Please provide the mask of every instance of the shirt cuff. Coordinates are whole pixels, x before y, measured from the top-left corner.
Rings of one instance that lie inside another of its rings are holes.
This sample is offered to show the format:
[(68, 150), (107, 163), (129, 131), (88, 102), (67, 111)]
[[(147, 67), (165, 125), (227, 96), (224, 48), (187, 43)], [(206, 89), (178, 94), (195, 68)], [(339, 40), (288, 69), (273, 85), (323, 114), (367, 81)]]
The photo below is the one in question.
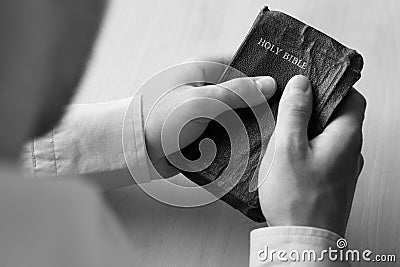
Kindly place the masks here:
[[(131, 169), (131, 173), (134, 179), (137, 184), (141, 184), (151, 182), (151, 178), (149, 166), (149, 158), (147, 152), (145, 140), (145, 131), (143, 113), (143, 94), (136, 94), (132, 101), (132, 109), (133, 131), (133, 137), (135, 145), (135, 153), (133, 153), (133, 157), (130, 161), (129, 158), (127, 164)], [(132, 165), (129, 164), (132, 163)]]
[(290, 226), (283, 226), (281, 227), (266, 227), (253, 230), (250, 235), (250, 266), (306, 266), (330, 266), (334, 267), (341, 266), (351, 266), (348, 262), (340, 261), (340, 246), (338, 246), (338, 240), (346, 242), (345, 240), (335, 233), (327, 230), (312, 227)]

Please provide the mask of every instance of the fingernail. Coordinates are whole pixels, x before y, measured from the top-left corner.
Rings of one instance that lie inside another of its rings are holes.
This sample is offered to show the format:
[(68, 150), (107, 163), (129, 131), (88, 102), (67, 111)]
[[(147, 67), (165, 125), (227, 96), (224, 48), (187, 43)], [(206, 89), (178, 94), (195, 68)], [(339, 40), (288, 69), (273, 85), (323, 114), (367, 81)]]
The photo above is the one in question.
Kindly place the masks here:
[(271, 77), (267, 76), (262, 76), (264, 77), (260, 77), (255, 81), (256, 85), (261, 91), (264, 95), (267, 94), (271, 94), (275, 93), (276, 85), (276, 84), (275, 80)]
[(292, 77), (289, 82), (289, 86), (288, 87), (292, 90), (300, 90), (304, 92), (306, 92), (310, 87), (310, 83), (308, 78), (302, 75), (297, 75), (293, 77)]

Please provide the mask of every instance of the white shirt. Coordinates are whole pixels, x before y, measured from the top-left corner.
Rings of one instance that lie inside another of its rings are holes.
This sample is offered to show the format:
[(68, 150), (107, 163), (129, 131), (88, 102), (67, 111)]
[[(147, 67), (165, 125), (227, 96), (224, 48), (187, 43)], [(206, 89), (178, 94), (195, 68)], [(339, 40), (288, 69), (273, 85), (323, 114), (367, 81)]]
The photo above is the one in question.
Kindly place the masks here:
[[(41, 179), (14, 182), (22, 175), (9, 170), (5, 173), (1, 168), (1, 176), (10, 176), (6, 181), (1, 181), (0, 192), (0, 264), (6, 266), (136, 266), (138, 258), (131, 254), (134, 250), (124, 234), (117, 220), (105, 206), (99, 194), (86, 184), (76, 185), (86, 180), (96, 183), (106, 189), (125, 186), (135, 183), (128, 171), (122, 149), (122, 131), (124, 115), (131, 99), (123, 99), (104, 103), (71, 105), (60, 125), (47, 135), (28, 144), (22, 156), (24, 169), (34, 177), (65, 176), (69, 179)], [(250, 235), (250, 255), (249, 266), (350, 266), (348, 262), (332, 261), (325, 257), (323, 261), (312, 262), (308, 261), (289, 262), (295, 258), (296, 251), (301, 255), (303, 251), (313, 250), (319, 257), (324, 250), (337, 249), (336, 242), (341, 237), (334, 233), (323, 229), (289, 226), (291, 227), (269, 227), (253, 230)], [(134, 130), (141, 129), (141, 114), (134, 114), (135, 118), (128, 117), (126, 123), (131, 123), (133, 144), (126, 159), (143, 164), (146, 157), (142, 149), (136, 149), (137, 144), (144, 144), (144, 140), (135, 139)], [(69, 177), (84, 175), (78, 181)], [(106, 175), (117, 171), (119, 175)], [(6, 251), (18, 251), (22, 253), (10, 253)], [(109, 177), (119, 177), (117, 181)], [(150, 182), (147, 178), (141, 182)], [(270, 256), (271, 251), (277, 252)], [(25, 223), (14, 224), (21, 221)]]

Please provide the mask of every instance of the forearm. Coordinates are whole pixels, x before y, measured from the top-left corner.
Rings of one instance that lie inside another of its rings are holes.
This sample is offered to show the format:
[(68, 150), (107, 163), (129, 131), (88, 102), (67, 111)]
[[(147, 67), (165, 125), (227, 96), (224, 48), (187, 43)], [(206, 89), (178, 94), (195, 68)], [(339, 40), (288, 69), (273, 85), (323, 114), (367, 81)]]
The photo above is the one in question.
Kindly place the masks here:
[(27, 145), (22, 156), (25, 169), (29, 170), (34, 176), (46, 176), (50, 175), (60, 177), (71, 174), (83, 175), (82, 179), (91, 180), (105, 190), (134, 184), (135, 180), (131, 176), (127, 167), (126, 160), (136, 161), (136, 143), (133, 128), (133, 114), (128, 115), (125, 121), (127, 130), (123, 136), (128, 139), (122, 146), (122, 134), (125, 114), (132, 98), (127, 98), (121, 100), (92, 104), (77, 104), (69, 106), (68, 111), (61, 123), (48, 134), (32, 141)]

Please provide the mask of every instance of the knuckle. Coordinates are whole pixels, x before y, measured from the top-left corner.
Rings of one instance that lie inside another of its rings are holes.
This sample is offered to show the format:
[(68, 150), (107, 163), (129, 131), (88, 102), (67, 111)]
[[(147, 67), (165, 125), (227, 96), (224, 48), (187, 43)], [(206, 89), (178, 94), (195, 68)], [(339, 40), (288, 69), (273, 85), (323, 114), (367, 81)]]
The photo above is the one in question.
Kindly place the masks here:
[(226, 90), (227, 89), (231, 90), (235, 87), (237, 83), (237, 79), (232, 79), (230, 80), (229, 80), (223, 83), (219, 84), (218, 85), (219, 88), (222, 88)]
[(241, 95), (251, 89), (250, 83), (248, 79), (239, 78), (232, 80), (231, 86), (228, 90), (232, 91), (240, 96)]
[(351, 148), (351, 150), (358, 154), (361, 151), (362, 147), (363, 140), (363, 136), (361, 128), (352, 128), (354, 129), (349, 129), (346, 131), (338, 132), (338, 134), (339, 140), (343, 140), (345, 146)]
[(363, 138), (362, 130), (361, 127), (356, 127), (354, 128), (349, 130), (348, 135), (351, 141), (355, 142), (357, 141), (361, 143)]
[(213, 97), (222, 101), (226, 101), (229, 95), (229, 91), (224, 88), (222, 88), (217, 86), (213, 88), (209, 88), (213, 91), (211, 92)]
[(243, 94), (244, 91), (245, 93), (245, 89), (244, 89), (246, 86), (245, 81), (244, 83), (243, 79), (238, 79), (236, 80), (235, 80), (234, 84), (231, 89), (234, 94), (239, 97)]
[(364, 158), (362, 154), (360, 154), (359, 161), (359, 167), (360, 171), (363, 169), (365, 161)]
[(360, 98), (361, 104), (363, 108), (363, 110), (365, 110), (367, 106), (367, 102), (366, 98), (362, 95), (360, 93)]
[(365, 97), (358, 91), (356, 89), (352, 88), (352, 90), (350, 92), (354, 97), (358, 103), (358, 105), (364, 112), (366, 109), (367, 105), (367, 101)]
[(217, 89), (219, 89), (217, 94), (219, 95), (216, 97), (227, 103), (236, 106), (242, 106), (246, 100), (247, 99), (249, 98), (249, 94), (251, 95), (253, 91), (252, 90), (252, 84), (250, 80), (248, 79), (242, 78), (238, 78), (225, 82), (222, 86)]
[(240, 104), (239, 98), (232, 92), (228, 90), (225, 88), (217, 86), (212, 86), (214, 87), (210, 88), (210, 93), (209, 93), (207, 98), (204, 102), (199, 102), (199, 107), (203, 110), (209, 110), (213, 107), (221, 110), (225, 110), (228, 105), (230, 108), (234, 108)]

